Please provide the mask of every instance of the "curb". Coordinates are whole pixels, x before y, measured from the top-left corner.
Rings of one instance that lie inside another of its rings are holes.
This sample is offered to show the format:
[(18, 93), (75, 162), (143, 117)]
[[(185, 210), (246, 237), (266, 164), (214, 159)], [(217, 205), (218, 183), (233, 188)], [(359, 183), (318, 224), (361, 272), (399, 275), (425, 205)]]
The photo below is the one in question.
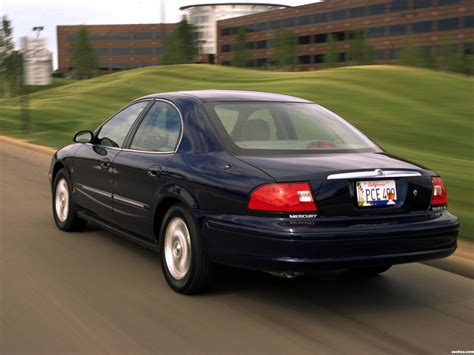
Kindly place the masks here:
[[(458, 248), (455, 253), (455, 254), (447, 258), (422, 262), (422, 263), (426, 265), (473, 279), (474, 279), (474, 243), (469, 241), (459, 240), (458, 243)], [(26, 140), (0, 135), (0, 141), (5, 143), (44, 154), (51, 155), (55, 153), (56, 149), (49, 147), (35, 144), (27, 142)]]
[(443, 259), (428, 261), (423, 262), (423, 264), (439, 269), (453, 273), (462, 276), (472, 279), (474, 279), (474, 261), (471, 259), (467, 259), (454, 255), (447, 258)]
[(22, 148), (31, 150), (40, 153), (49, 155), (53, 155), (56, 151), (57, 149), (41, 145), (34, 144), (22, 139), (15, 138), (7, 136), (1, 135), (0, 136), (0, 142), (6, 143), (12, 145), (14, 145)]

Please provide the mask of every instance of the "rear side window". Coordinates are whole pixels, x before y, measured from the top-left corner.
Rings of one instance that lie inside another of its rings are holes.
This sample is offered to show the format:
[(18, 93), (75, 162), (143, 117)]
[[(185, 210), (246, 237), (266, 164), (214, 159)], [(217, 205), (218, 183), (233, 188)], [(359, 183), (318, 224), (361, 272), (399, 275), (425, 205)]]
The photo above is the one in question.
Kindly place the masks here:
[(101, 127), (97, 137), (98, 143), (99, 145), (115, 147), (121, 147), (130, 129), (135, 121), (143, 110), (148, 104), (148, 102), (140, 102), (129, 106), (118, 113), (108, 121)]
[(175, 150), (180, 136), (181, 128), (181, 120), (178, 112), (175, 107), (168, 103), (157, 100), (146, 114), (139, 126), (134, 136), (129, 149), (162, 152), (171, 152)]

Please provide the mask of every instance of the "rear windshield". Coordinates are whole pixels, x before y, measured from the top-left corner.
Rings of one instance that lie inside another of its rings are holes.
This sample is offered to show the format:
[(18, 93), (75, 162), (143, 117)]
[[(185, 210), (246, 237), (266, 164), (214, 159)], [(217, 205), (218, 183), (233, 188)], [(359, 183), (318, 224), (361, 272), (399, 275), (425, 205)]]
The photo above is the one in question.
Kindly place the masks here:
[(218, 130), (226, 143), (236, 150), (259, 152), (316, 152), (320, 153), (343, 152), (369, 152), (382, 151), (372, 141), (351, 125), (334, 113), (316, 104), (302, 103), (249, 102), (234, 102), (230, 103), (209, 103), (205, 104), (206, 109), (215, 122)]

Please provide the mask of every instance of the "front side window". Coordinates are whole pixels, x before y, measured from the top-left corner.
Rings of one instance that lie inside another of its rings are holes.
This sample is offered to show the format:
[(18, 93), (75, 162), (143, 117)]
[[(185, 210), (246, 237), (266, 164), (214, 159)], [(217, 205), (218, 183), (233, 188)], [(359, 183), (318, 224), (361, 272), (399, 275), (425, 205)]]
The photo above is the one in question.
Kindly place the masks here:
[(118, 113), (101, 127), (97, 137), (97, 143), (103, 146), (118, 147), (122, 146), (129, 131), (135, 121), (143, 110), (148, 104), (148, 102), (144, 101), (129, 106)]
[(316, 104), (304, 103), (250, 102), (233, 102), (231, 103), (208, 103), (204, 105), (210, 116), (214, 121), (223, 140), (232, 148), (241, 152), (250, 151), (254, 154), (263, 153), (269, 153), (277, 151), (281, 153), (290, 152), (330, 153), (335, 152), (375, 152), (381, 150), (373, 142), (352, 126), (334, 113)]
[(140, 124), (130, 145), (130, 149), (161, 152), (171, 152), (175, 150), (180, 136), (181, 128), (181, 120), (178, 112), (175, 107), (168, 103), (160, 101), (157, 101), (149, 110)]

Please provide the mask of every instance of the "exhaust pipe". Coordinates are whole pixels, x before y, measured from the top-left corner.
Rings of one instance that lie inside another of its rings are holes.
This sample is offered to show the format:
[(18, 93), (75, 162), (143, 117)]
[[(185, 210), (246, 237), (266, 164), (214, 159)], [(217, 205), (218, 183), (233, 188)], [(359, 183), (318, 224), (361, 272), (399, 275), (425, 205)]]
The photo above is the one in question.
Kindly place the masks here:
[(276, 277), (291, 279), (295, 278), (304, 274), (303, 272), (268, 272), (272, 275)]

